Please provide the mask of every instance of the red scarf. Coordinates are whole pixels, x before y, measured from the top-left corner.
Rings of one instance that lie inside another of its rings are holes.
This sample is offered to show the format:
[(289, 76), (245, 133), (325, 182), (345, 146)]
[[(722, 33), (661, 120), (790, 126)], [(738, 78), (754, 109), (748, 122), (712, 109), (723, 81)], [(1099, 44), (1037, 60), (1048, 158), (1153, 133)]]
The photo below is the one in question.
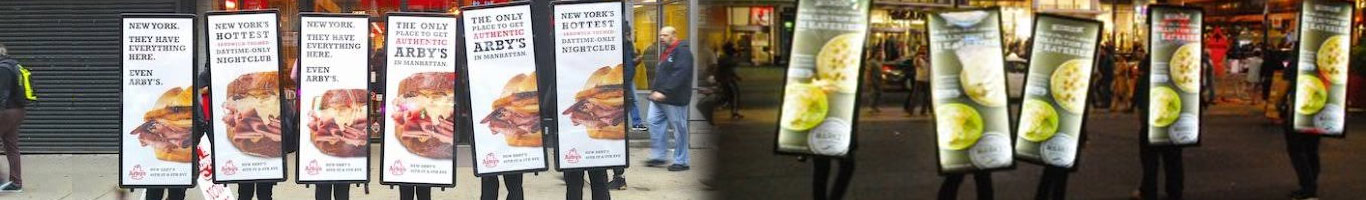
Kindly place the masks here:
[(660, 56), (659, 60), (662, 62), (666, 61), (666, 60), (671, 53), (678, 47), (681, 41), (682, 40), (675, 40), (670, 45)]

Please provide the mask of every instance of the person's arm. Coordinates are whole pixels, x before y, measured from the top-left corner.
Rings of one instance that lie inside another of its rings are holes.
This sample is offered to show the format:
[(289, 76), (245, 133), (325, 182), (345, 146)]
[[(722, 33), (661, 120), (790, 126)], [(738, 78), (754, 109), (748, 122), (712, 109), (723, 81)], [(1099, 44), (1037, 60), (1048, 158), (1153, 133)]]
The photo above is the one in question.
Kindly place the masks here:
[(0, 70), (0, 109), (11, 104), (9, 101), (14, 93), (13, 89), (14, 89), (16, 81), (15, 78), (16, 74), (14, 69), (17, 69), (17, 66), (10, 66)]

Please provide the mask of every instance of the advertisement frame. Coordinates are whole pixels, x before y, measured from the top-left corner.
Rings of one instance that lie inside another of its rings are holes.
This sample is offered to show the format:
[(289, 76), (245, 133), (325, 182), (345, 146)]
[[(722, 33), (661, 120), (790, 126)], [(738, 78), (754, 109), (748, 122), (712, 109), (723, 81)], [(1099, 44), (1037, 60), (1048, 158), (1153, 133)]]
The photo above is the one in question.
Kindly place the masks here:
[[(203, 23), (205, 27), (204, 34), (204, 41), (208, 42), (209, 37), (208, 29), (211, 25), (208, 19), (210, 16), (225, 15), (248, 14), (273, 14), (277, 16), (274, 19), (277, 25), (275, 29), (277, 65), (277, 73), (285, 71), (284, 68), (282, 40), (279, 29), (279, 9), (264, 9), (262, 10), (234, 11), (213, 11), (205, 12)], [(289, 167), (286, 153), (282, 139), (281, 158), (281, 178), (277, 179), (232, 180), (220, 180), (221, 176), (214, 175), (214, 184), (240, 183), (272, 183), (285, 182), (288, 178)], [(218, 170), (216, 159), (219, 154), (216, 152), (216, 148), (211, 147), (211, 167)], [(214, 133), (214, 124), (211, 120), (207, 125), (209, 138), (213, 138), (216, 133)], [(280, 107), (283, 111), (287, 102), (286, 98), (278, 98)], [(284, 84), (277, 84), (277, 93), (284, 93)], [(206, 67), (210, 83), (213, 78), (211, 68)], [(277, 82), (282, 82), (288, 77), (282, 76), (277, 76)], [(206, 53), (213, 51), (210, 45), (205, 45)], [(214, 116), (210, 108), (209, 117)], [(211, 91), (209, 99), (213, 99)], [(211, 83), (208, 87), (212, 90)], [(206, 54), (206, 59), (210, 57)], [(284, 134), (282, 125), (282, 134)], [(287, 116), (280, 116), (283, 118)], [(206, 121), (212, 119), (205, 119)]]
[[(554, 132), (555, 143), (556, 147), (555, 150), (550, 151), (554, 160), (554, 170), (562, 172), (564, 171), (604, 169), (630, 168), (630, 157), (629, 138), (623, 138), (622, 144), (625, 151), (623, 153), (625, 161), (622, 165), (603, 166), (593, 167), (565, 168), (561, 167), (559, 149), (561, 144), (559, 141), (562, 134), (559, 134), (558, 123), (562, 115), (557, 115), (549, 120), (553, 124), (557, 124), (554, 126), (543, 126), (543, 129), (547, 128)], [(560, 5), (586, 4), (589, 3), (617, 3), (621, 12), (618, 17), (622, 24), (628, 23), (625, 17), (625, 8), (626, 4), (620, 0), (573, 0), (571, 1), (552, 1), (550, 10), (554, 15), (555, 8)], [(626, 36), (628, 30), (623, 26), (621, 27), (621, 45), (631, 45)], [(630, 89), (622, 89), (623, 98), (627, 98), (627, 95), (634, 95), (634, 91), (627, 91)], [(629, 135), (629, 126), (622, 126), (623, 132)], [(550, 84), (553, 88), (558, 86), (558, 81), (553, 81)], [(628, 105), (623, 105), (623, 109), (629, 112)], [(549, 57), (555, 58), (558, 54), (551, 54)], [(630, 62), (623, 57), (622, 63)], [(558, 66), (551, 69), (558, 71)], [(559, 101), (554, 103), (558, 105)], [(552, 34), (552, 38), (556, 34)]]
[[(782, 132), (782, 122), (775, 122), (773, 131), (772, 150), (775, 155), (824, 158), (835, 159), (847, 159), (852, 158), (857, 149), (859, 136), (858, 125), (861, 114), (859, 112), (863, 105), (863, 96), (857, 93), (868, 89), (865, 85), (863, 76), (866, 69), (866, 64), (863, 59), (867, 56), (868, 51), (860, 50), (859, 61), (856, 83), (857, 87), (854, 97), (853, 113), (851, 118), (850, 141), (848, 148), (845, 154), (841, 156), (823, 155), (817, 154), (813, 152), (790, 152), (781, 150), (780, 139)], [(785, 69), (781, 75), (782, 79), (779, 89), (779, 98), (785, 98), (789, 75)], [(871, 13), (874, 0), (867, 0), (866, 6), (870, 7), (865, 14), (864, 12), (866, 25), (871, 25)], [(866, 43), (868, 37), (874, 32), (870, 30), (864, 30), (863, 36)], [(777, 116), (781, 117), (784, 109), (778, 109)], [(794, 25), (791, 37), (795, 37), (796, 33)], [(777, 104), (781, 107), (783, 99)], [(859, 44), (861, 49), (865, 44)], [(793, 10), (800, 9), (799, 7)]]
[[(191, 158), (192, 175), (190, 177), (190, 185), (127, 185), (123, 180), (124, 166), (123, 137), (120, 132), (120, 150), (118, 154), (118, 170), (120, 174), (118, 181), (119, 188), (129, 189), (134, 188), (193, 188), (198, 185), (199, 163), (200, 159), (192, 154)], [(192, 25), (199, 24), (199, 20), (196, 14), (166, 13), (121, 13), (119, 22), (120, 26), (129, 18), (147, 19), (189, 19)], [(200, 73), (199, 66), (201, 64), (198, 59), (191, 59), (191, 82), (197, 84), (200, 78), (196, 75)], [(199, 138), (194, 138), (195, 132), (201, 131), (204, 127), (196, 123), (191, 125), (192, 148), (191, 153), (197, 154), (195, 149), (199, 144)], [(118, 115), (123, 116), (124, 99), (124, 89), (125, 84), (120, 83), (119, 86), (120, 93)], [(120, 49), (120, 63), (119, 68), (121, 81), (126, 78), (124, 63), (126, 54)], [(198, 42), (191, 42), (189, 51), (193, 54), (197, 56), (199, 44)], [(121, 26), (119, 46), (122, 48), (126, 42), (124, 38), (127, 35)], [(191, 35), (193, 41), (199, 41), (200, 35), (197, 28), (191, 27), (193, 33)], [(193, 113), (199, 113), (200, 101), (194, 100), (192, 103)], [(198, 88), (194, 88), (194, 84), (191, 84), (192, 95), (197, 99), (200, 94)], [(117, 122), (122, 125), (124, 120), (121, 116)]]
[[(1154, 14), (1155, 10), (1162, 9), (1197, 11), (1201, 17), (1201, 25), (1205, 25), (1205, 12), (1202, 7), (1165, 4), (1150, 4), (1147, 10), (1147, 31), (1149, 31), (1145, 43), (1148, 47), (1148, 52), (1144, 59), (1149, 63), (1147, 66), (1138, 66), (1143, 72), (1140, 76), (1140, 80), (1147, 80), (1139, 84), (1152, 84), (1151, 78), (1152, 74), (1153, 57), (1151, 46), (1153, 38), (1151, 33), (1155, 33), (1157, 16)], [(1206, 133), (1204, 123), (1207, 123), (1207, 110), (1201, 110), (1197, 117), (1197, 133), (1196, 142), (1189, 144), (1176, 144), (1172, 143), (1164, 144), (1154, 144), (1147, 139), (1152, 130), (1148, 129), (1150, 125), (1148, 121), (1151, 109), (1145, 108), (1144, 111), (1140, 111), (1141, 124), (1144, 130), (1139, 137), (1140, 145), (1151, 147), (1200, 147), (1203, 141), (1202, 136)], [(1201, 32), (1196, 43), (1201, 44), (1200, 50), (1201, 52), (1199, 60), (1202, 61), (1207, 58), (1203, 52), (1206, 50), (1203, 26), (1195, 28)], [(1146, 98), (1141, 100), (1145, 105), (1152, 106), (1151, 101), (1151, 95), (1145, 95)], [(1203, 86), (1197, 94), (1197, 97), (1206, 90)], [(1148, 91), (1141, 92), (1150, 92), (1153, 87), (1147, 86)], [(1202, 63), (1201, 69), (1203, 74), (1204, 67)], [(1201, 79), (1210, 78), (1202, 75)], [(1204, 97), (1198, 100), (1205, 101)]]
[[(385, 173), (380, 171), (380, 185), (399, 186), (433, 187), (440, 188), (453, 188), (457, 185), (458, 179), (458, 173), (454, 171), (451, 172), (452, 180), (452, 184), (441, 184), (419, 183), (384, 181)], [(385, 14), (384, 19), (386, 26), (392, 16), (415, 17), (443, 17), (455, 19), (457, 27), (462, 27), (463, 21), (455, 15), (444, 13), (399, 12), (389, 12)], [(458, 148), (455, 142), (459, 140), (458, 131), (452, 145), (452, 170), (458, 170)], [(371, 167), (377, 167), (383, 171), (383, 163), (385, 160), (385, 150), (383, 143), (389, 136), (381, 130), (380, 137), (381, 146), (380, 151), (380, 165)], [(460, 69), (463, 64), (456, 60), (452, 60), (455, 67), (454, 71), (457, 75), (458, 79), (463, 78), (463, 74)], [(384, 76), (388, 81), (388, 64), (390, 56), (385, 55), (385, 66), (384, 70), (375, 72)], [(463, 54), (463, 42), (457, 42), (456, 46), (454, 50)], [(390, 126), (381, 114), (380, 128)], [(469, 90), (467, 85), (463, 88), (457, 86), (455, 91), (458, 96), (463, 93), (461, 89)], [(387, 99), (389, 94), (383, 94), (387, 97), (380, 99), (380, 105), (387, 105)], [(455, 35), (457, 40), (463, 41), (463, 31), (455, 31), (462, 33)], [(390, 32), (386, 29), (386, 43)], [(457, 99), (453, 102), (457, 106), (461, 105)], [(390, 47), (386, 44), (385, 48), (386, 55)], [(453, 59), (458, 59), (459, 56), (454, 56)], [(463, 84), (468, 84), (468, 81), (464, 81)], [(386, 112), (382, 114), (388, 114), (386, 109)], [(469, 125), (461, 124), (467, 127)], [(458, 82), (462, 80), (455, 80)]]
[[(469, 133), (474, 133), (472, 104), (471, 87), (469, 83), (469, 75), (468, 70), (470, 67), (467, 53), (464, 46), (464, 40), (458, 44), (460, 50), (457, 56), (457, 76), (464, 84), (459, 87), (463, 89), (463, 99), (467, 103), (460, 107), (470, 123), (468, 126), (464, 126), (463, 130)], [(476, 150), (479, 143), (473, 139), (470, 143), (471, 160), (473, 172), (476, 177), (481, 177), (496, 176), (508, 174), (518, 174), (549, 171), (549, 157), (543, 157), (542, 162), (544, 167), (538, 168), (499, 172), (484, 173), (480, 173), (478, 165), (479, 162)], [(462, 14), (458, 19), (460, 32), (456, 35), (460, 38), (466, 38), (467, 32), (465, 31), (464, 13), (468, 11), (475, 10), (516, 6), (528, 6), (529, 14), (535, 15), (535, 9), (531, 8), (532, 4), (528, 1), (517, 1), (508, 3), (471, 6), (466, 6), (459, 9)], [(547, 139), (545, 131), (547, 130), (543, 119), (536, 119), (543, 122), (541, 126), (543, 136), (542, 140), (544, 144)], [(545, 30), (538, 30), (535, 20), (529, 20), (533, 23), (528, 24), (533, 33)], [(538, 88), (537, 95), (538, 103), (545, 92)], [(543, 145), (540, 148), (544, 151), (548, 149), (547, 145)], [(533, 52), (538, 44), (534, 44), (531, 48)], [(541, 70), (535, 70), (534, 74), (540, 74)], [(538, 85), (540, 80), (538, 76)]]
[[(1014, 170), (1019, 162), (1015, 162), (1014, 156), (1014, 151), (1015, 145), (1013, 141), (1008, 141), (1012, 161), (1009, 166), (1000, 168), (970, 170), (962, 172), (949, 173), (944, 170), (942, 164), (938, 163), (941, 158), (938, 152), (938, 144), (931, 146), (934, 151), (935, 164), (938, 175), (942, 176), (951, 175), (958, 175), (974, 173), (985, 173)], [(930, 12), (931, 15), (936, 14), (955, 12), (976, 11), (981, 11), (996, 12), (997, 16), (998, 27), (1002, 25), (1001, 19), (1003, 14), (1000, 6), (990, 6), (988, 7), (969, 8), (947, 9)], [(1002, 51), (1000, 55), (1004, 60), (1006, 51), (1004, 37), (1005, 28), (998, 28), (997, 33)], [(926, 33), (923, 37), (928, 42), (933, 36), (934, 29), (930, 28), (927, 21), (931, 18), (926, 18), (927, 22)], [(1015, 128), (1007, 124), (1008, 134), (1012, 140), (1015, 136)], [(937, 122), (931, 122), (931, 127), (935, 127), (936, 131), (934, 135), (935, 140), (938, 140), (937, 126)], [(927, 56), (933, 57), (936, 52), (928, 50)], [(927, 63), (929, 63), (931, 67), (934, 66), (933, 59), (927, 59)], [(1002, 73), (1002, 80), (1008, 79), (1007, 73)], [(1009, 104), (1008, 101), (1006, 105), (1004, 109), (1008, 109)], [(1006, 66), (1002, 65), (1003, 71)], [(1009, 119), (1006, 123), (1010, 124)], [(1009, 115), (1009, 109), (1006, 114)]]
[[(1297, 33), (1296, 40), (1292, 49), (1295, 55), (1299, 55), (1302, 46), (1305, 38), (1305, 29), (1303, 21), (1305, 14), (1304, 6), (1312, 2), (1310, 1), (1330, 3), (1343, 3), (1348, 4), (1348, 13), (1356, 13), (1356, 8), (1351, 1), (1337, 0), (1304, 0), (1297, 4), (1297, 11), (1295, 20)], [(1352, 123), (1346, 121), (1351, 116), (1344, 105), (1343, 116), (1343, 125), (1341, 133), (1333, 135), (1327, 134), (1315, 134), (1296, 130), (1294, 121), (1297, 115), (1294, 110), (1287, 110), (1283, 111), (1287, 117), (1282, 117), (1284, 128), (1287, 132), (1306, 135), (1339, 139), (1345, 139), (1350, 129)], [(1300, 57), (1295, 56), (1293, 68), (1287, 65), (1286, 70), (1294, 73), (1294, 75), (1286, 74), (1282, 74), (1285, 76), (1291, 76), (1289, 83), (1293, 85), (1288, 88), (1286, 100), (1283, 101), (1288, 104), (1287, 108), (1293, 109), (1296, 103), (1298, 89), (1298, 77), (1300, 73), (1298, 65)], [(1354, 19), (1348, 19), (1348, 42), (1350, 43), (1354, 38), (1352, 33), (1356, 28), (1350, 24)], [(1350, 79), (1351, 70), (1351, 53), (1347, 61), (1348, 71), (1346, 71)], [(1350, 87), (1344, 91), (1344, 96), (1351, 92)], [(1349, 43), (1349, 53), (1351, 47)]]
[[(1094, 70), (1098, 67), (1100, 59), (1098, 55), (1102, 49), (1100, 44), (1104, 34), (1102, 33), (1105, 27), (1103, 21), (1050, 13), (1035, 13), (1031, 26), (1032, 32), (1036, 32), (1040, 30), (1038, 24), (1039, 19), (1045, 17), (1079, 21), (1096, 25), (1099, 29), (1095, 39), (1096, 43), (1093, 47), (1091, 67), (1094, 75)], [(1092, 78), (1087, 81), (1087, 96), (1083, 110), (1079, 116), (1081, 119), (1078, 130), (1078, 138), (1072, 166), (1064, 168), (1070, 172), (1074, 172), (1078, 170), (1083, 157), (1081, 155), (1085, 140), (1080, 138), (1086, 138), (1088, 117), (1091, 111), (1090, 104), (1091, 100), (1095, 98), (1095, 95), (1091, 95), (1091, 91), (1094, 87), (1096, 79)], [(1019, 105), (1020, 109), (1012, 119), (1015, 124), (1011, 126), (1012, 130), (1011, 136), (1018, 140), (1020, 136), (1017, 135), (1018, 129), (1021, 122), (1020, 119), (1022, 114), (1024, 97), (1023, 96)], [(1050, 167), (1059, 167), (1057, 166), (1049, 165), (1039, 160), (1030, 159), (1023, 157), (1017, 151), (1013, 153), (1015, 160), (1036, 165)], [(1026, 51), (1035, 56), (1034, 48), (1039, 40), (1031, 40), (1029, 47)], [(1026, 61), (1026, 72), (1032, 71), (1032, 64), (1033, 60)], [(1031, 79), (1027, 75), (1021, 87), (1027, 87)], [(1037, 33), (1031, 33), (1031, 35), (1037, 35)], [(1014, 142), (1012, 142), (1012, 147), (1014, 146)]]
[[(365, 147), (366, 153), (365, 158), (366, 178), (363, 180), (345, 180), (323, 181), (304, 181), (300, 180), (300, 172), (303, 167), (298, 167), (299, 163), (302, 163), (301, 156), (296, 153), (295, 158), (296, 167), (295, 168), (295, 184), (333, 184), (337, 183), (352, 184), (368, 184), (371, 180), (370, 172), (375, 171), (370, 167), (374, 162), (372, 149), (374, 145), (369, 140), (371, 137), (372, 123), (366, 123), (366, 143)], [(300, 38), (295, 41), (296, 45), (301, 49), (296, 52), (297, 60), (301, 68), (304, 59), (303, 42), (303, 18), (308, 17), (337, 18), (359, 18), (366, 19), (368, 27), (369, 16), (361, 14), (304, 12), (298, 14), (294, 19), (301, 23), (296, 23), (296, 28), (299, 30)], [(365, 76), (367, 80), (366, 89), (367, 93), (373, 92), (374, 88), (368, 83), (373, 80), (368, 72), (369, 62), (365, 65), (367, 67)], [(295, 142), (299, 143), (301, 149), (304, 147), (302, 139), (303, 129), (309, 128), (305, 125), (295, 125), (300, 130), (295, 130), (299, 135), (300, 140)], [(374, 47), (368, 36), (365, 41), (364, 40), (366, 53)], [(367, 102), (366, 107), (366, 112), (367, 118), (375, 114)], [(300, 91), (305, 87), (301, 80), (297, 86)], [(303, 108), (299, 108), (296, 117), (301, 118)], [(369, 61), (370, 57), (364, 58)], [(368, 33), (370, 28), (366, 28)], [(294, 121), (298, 122), (299, 118)]]

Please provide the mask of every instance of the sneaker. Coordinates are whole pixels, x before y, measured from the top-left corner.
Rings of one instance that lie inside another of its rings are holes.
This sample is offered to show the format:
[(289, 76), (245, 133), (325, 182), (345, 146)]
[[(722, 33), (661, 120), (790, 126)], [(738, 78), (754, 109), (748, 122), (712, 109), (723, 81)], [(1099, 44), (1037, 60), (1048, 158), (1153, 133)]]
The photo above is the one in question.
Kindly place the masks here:
[(639, 124), (635, 125), (634, 124), (631, 128), (632, 131), (647, 131), (648, 129), (646, 126)]
[(665, 165), (667, 162), (663, 160), (649, 160), (646, 162), (646, 166), (649, 167), (657, 167)]
[(686, 165), (676, 164), (675, 164), (668, 167), (668, 171), (685, 171), (690, 169), (690, 167)]
[(22, 187), (19, 185), (12, 182), (7, 182), (1, 185), (0, 186), (0, 193), (18, 193), (23, 191)]
[(627, 189), (627, 185), (626, 181), (624, 177), (617, 176), (617, 177), (612, 178), (614, 179), (608, 182), (608, 187), (612, 189), (619, 190), (625, 190)]

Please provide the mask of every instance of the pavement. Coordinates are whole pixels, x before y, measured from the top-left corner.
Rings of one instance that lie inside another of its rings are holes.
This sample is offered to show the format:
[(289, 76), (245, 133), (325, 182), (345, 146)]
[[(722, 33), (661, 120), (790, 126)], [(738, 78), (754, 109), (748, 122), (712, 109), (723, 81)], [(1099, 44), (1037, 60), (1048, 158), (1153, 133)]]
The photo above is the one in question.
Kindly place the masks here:
[[(118, 154), (44, 154), (44, 155), (23, 155), (25, 186), (23, 193), (0, 193), (0, 199), (7, 200), (103, 200), (142, 199), (142, 190), (118, 189)], [(628, 190), (611, 190), (613, 199), (685, 200), (706, 199), (718, 199), (721, 193), (713, 186), (717, 163), (714, 137), (709, 136), (709, 128), (694, 122), (691, 150), (691, 170), (679, 172), (669, 172), (665, 168), (647, 167), (643, 164), (649, 155), (648, 138), (642, 140), (634, 137), (630, 141), (630, 166), (625, 173), (628, 184)], [(552, 165), (551, 172), (524, 175), (524, 190), (526, 199), (565, 199), (566, 190), (562, 172), (554, 172)], [(480, 179), (473, 176), (473, 170), (464, 158), (457, 168), (457, 187), (444, 190), (433, 189), (433, 199), (478, 199)], [(378, 184), (378, 173), (372, 173), (368, 195), (365, 189), (353, 186), (350, 191), (352, 199), (398, 199), (398, 189)], [(293, 182), (293, 172), (289, 172), (290, 180), (275, 186), (275, 199), (313, 199), (314, 190)], [(204, 199), (197, 188), (187, 191), (187, 199), (194, 200)], [(288, 170), (295, 170), (294, 154), (290, 154)], [(464, 155), (468, 155), (468, 146), (461, 145), (458, 149)], [(584, 188), (585, 199), (590, 199), (588, 189)], [(8, 166), (2, 166), (0, 172), (7, 172)], [(499, 197), (506, 197), (506, 191), (501, 191)], [(378, 155), (377, 146), (372, 153)], [(370, 170), (378, 170), (377, 164)]]
[[(1297, 188), (1296, 179), (1287, 156), (1281, 127), (1264, 118), (1256, 105), (1225, 103), (1208, 108), (1203, 126), (1202, 145), (1184, 150), (1185, 194), (1186, 199), (1288, 199), (1287, 194)], [(741, 68), (740, 73), (746, 79), (741, 84), (743, 120), (718, 116), (717, 127), (727, 133), (719, 134), (720, 148), (727, 152), (718, 156), (720, 163), (717, 184), (726, 199), (811, 199), (812, 164), (798, 161), (796, 157), (773, 154), (779, 82), (778, 78), (753, 75), (779, 73), (783, 68)], [(863, 112), (857, 125), (856, 169), (845, 199), (933, 199), (943, 179), (937, 172), (933, 126), (930, 116), (905, 114), (900, 108), (906, 92), (887, 92), (881, 99), (880, 113)], [(1071, 175), (1066, 195), (1067, 199), (1129, 199), (1141, 177), (1138, 155), (1139, 129), (1142, 121), (1136, 114), (1100, 109), (1093, 113), (1087, 128), (1088, 140), (1081, 149), (1077, 172)], [(1322, 170), (1319, 194), (1322, 199), (1362, 199), (1366, 191), (1366, 172), (1359, 166), (1366, 166), (1366, 138), (1350, 135), (1366, 133), (1366, 126), (1349, 126), (1348, 137), (1341, 139), (1323, 139), (1321, 144)], [(1031, 199), (1043, 168), (1018, 161), (1015, 169), (992, 173), (996, 199)], [(960, 199), (974, 199), (975, 186), (969, 178), (958, 191)], [(1348, 124), (1366, 124), (1366, 113), (1350, 113)]]

